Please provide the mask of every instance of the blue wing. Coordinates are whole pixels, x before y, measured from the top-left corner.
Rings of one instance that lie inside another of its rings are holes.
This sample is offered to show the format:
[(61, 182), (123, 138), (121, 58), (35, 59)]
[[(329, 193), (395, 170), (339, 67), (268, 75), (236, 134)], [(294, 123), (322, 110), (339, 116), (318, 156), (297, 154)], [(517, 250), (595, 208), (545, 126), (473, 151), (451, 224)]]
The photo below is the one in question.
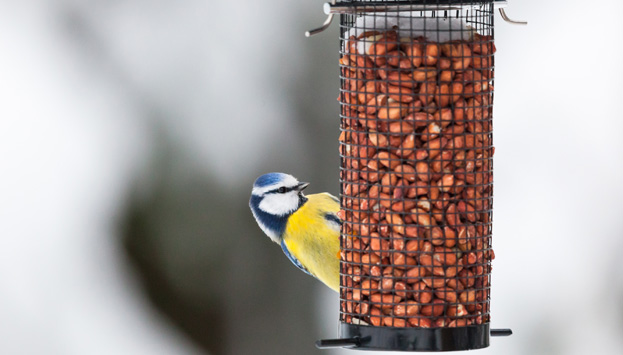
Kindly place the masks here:
[(298, 268), (309, 275), (313, 276), (289, 251), (286, 245), (284, 240), (281, 241), (281, 246), (283, 251), (289, 260)]

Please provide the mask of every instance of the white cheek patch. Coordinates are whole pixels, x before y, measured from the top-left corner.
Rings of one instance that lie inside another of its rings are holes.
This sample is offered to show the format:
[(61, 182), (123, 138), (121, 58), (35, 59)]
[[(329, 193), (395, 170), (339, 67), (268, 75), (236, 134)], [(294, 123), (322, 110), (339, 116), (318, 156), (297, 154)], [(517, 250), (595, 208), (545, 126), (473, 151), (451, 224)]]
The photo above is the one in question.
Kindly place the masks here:
[(299, 205), (299, 201), (298, 192), (292, 191), (285, 194), (276, 193), (272, 193), (265, 196), (259, 204), (259, 208), (263, 211), (269, 214), (280, 216), (286, 215), (293, 212), (297, 209)]

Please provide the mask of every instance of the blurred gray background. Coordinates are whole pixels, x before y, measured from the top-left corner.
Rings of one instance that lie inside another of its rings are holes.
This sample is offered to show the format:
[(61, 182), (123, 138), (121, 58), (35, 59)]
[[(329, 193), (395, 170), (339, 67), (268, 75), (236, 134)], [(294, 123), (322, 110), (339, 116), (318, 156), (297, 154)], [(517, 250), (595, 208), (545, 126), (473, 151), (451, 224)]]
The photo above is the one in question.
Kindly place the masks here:
[[(348, 350), (322, 351), (313, 348), (315, 339), (336, 337), (338, 317), (337, 295), (295, 268), (256, 226), (247, 206), (252, 181), (264, 172), (285, 171), (312, 183), (309, 192), (338, 192), (338, 26), (308, 40), (302, 34), (323, 22), (322, 1), (293, 1), (101, 0), (16, 1), (0, 0), (0, 159), (0, 354), (349, 354)], [(480, 354), (619, 354), (623, 345), (623, 263), (619, 260), (623, 244), (623, 114), (620, 106), (623, 99), (623, 2), (607, 0), (591, 6), (587, 1), (510, 1), (508, 16), (530, 22), (527, 27), (508, 25), (496, 14), (495, 163), (494, 264), (492, 298), (492, 327), (512, 327), (514, 336), (496, 339)]]

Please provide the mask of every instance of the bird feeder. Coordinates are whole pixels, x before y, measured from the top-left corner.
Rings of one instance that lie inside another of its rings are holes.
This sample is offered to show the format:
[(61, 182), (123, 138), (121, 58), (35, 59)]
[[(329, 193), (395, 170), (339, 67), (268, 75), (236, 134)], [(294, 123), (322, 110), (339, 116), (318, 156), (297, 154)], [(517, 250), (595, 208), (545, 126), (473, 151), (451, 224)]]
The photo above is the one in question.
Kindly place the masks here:
[(490, 329), (490, 304), (492, 248), (493, 146), (492, 134), (494, 71), (494, 9), (499, 8), (504, 19), (510, 22), (503, 9), (505, 1), (430, 0), (426, 1), (342, 1), (324, 5), (329, 17), (322, 28), (308, 32), (310, 36), (327, 28), (334, 14), (340, 14), (340, 105), (341, 109), (340, 164), (341, 236), (339, 339), (318, 340), (317, 347), (345, 347), (367, 350), (428, 351), (468, 350), (488, 347), (490, 336), (511, 334), (509, 329)]

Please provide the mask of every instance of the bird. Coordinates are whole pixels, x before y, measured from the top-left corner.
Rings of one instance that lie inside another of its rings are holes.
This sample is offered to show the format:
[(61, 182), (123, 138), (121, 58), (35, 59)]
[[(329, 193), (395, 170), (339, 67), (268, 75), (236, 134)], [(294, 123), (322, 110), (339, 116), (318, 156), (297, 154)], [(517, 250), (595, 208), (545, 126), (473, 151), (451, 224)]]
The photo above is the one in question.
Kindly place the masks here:
[(307, 195), (303, 195), (303, 191), (310, 183), (300, 182), (293, 176), (285, 173), (274, 172), (259, 176), (254, 182), (249, 203), (250, 208), (257, 223), (263, 232), (274, 242), (280, 245), (285, 255), (297, 268), (321, 281), (330, 288), (339, 292), (340, 235), (341, 223), (338, 213), (340, 206), (339, 199), (327, 192)]

